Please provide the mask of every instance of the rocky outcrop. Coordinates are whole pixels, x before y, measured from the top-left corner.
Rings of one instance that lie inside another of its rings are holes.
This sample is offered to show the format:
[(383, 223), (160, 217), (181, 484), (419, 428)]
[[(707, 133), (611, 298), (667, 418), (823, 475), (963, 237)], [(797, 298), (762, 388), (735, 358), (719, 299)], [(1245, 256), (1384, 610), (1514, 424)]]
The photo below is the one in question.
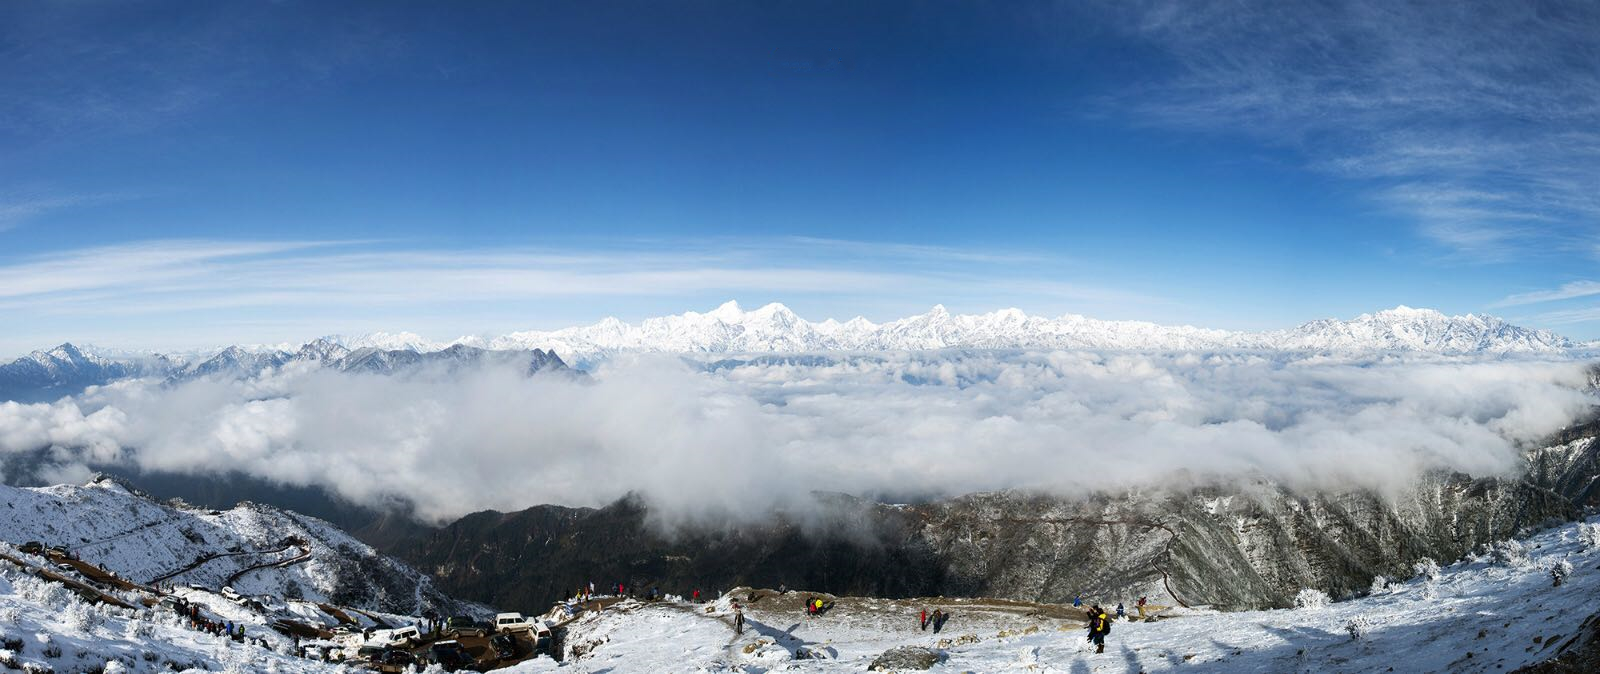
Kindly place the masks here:
[(940, 652), (925, 647), (913, 646), (903, 646), (888, 650), (875, 659), (869, 667), (869, 671), (904, 671), (927, 670), (940, 662), (942, 658)]

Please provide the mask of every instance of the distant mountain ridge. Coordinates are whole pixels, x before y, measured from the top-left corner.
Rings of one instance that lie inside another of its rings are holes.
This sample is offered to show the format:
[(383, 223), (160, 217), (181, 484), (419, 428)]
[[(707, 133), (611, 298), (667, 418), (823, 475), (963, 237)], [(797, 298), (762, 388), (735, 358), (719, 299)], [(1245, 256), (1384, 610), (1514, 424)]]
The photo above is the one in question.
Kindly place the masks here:
[(245, 378), (300, 362), (336, 370), (386, 375), (435, 365), (449, 369), (489, 362), (521, 368), (528, 374), (546, 371), (570, 371), (566, 364), (552, 352), (543, 350), (488, 350), (459, 344), (435, 351), (387, 350), (370, 347), (353, 350), (326, 338), (311, 341), (292, 353), (282, 350), (255, 350), (233, 345), (210, 356), (187, 362), (158, 355), (120, 361), (89, 354), (68, 342), (48, 351), (38, 351), (0, 367), (0, 401), (40, 402), (78, 393), (88, 386), (101, 385), (129, 377), (159, 377), (171, 383), (206, 377)]
[(610, 317), (593, 325), (549, 331), (517, 332), (494, 338), (464, 337), (453, 342), (492, 349), (549, 348), (571, 362), (591, 362), (622, 353), (654, 352), (705, 353), (920, 350), (953, 348), (1062, 349), (1172, 351), (1241, 350), (1356, 352), (1404, 351), (1449, 354), (1557, 353), (1580, 346), (1555, 333), (1516, 326), (1492, 316), (1449, 316), (1435, 310), (1400, 307), (1344, 320), (1328, 319), (1309, 322), (1288, 330), (1246, 332), (1163, 325), (1138, 321), (1106, 321), (1070, 314), (1055, 318), (1030, 316), (1015, 308), (983, 314), (955, 315), (938, 305), (925, 314), (878, 324), (859, 317), (846, 321), (809, 322), (776, 302), (748, 312), (730, 301), (710, 312), (651, 318), (634, 325)]
[(1070, 314), (1055, 318), (1030, 316), (1015, 308), (982, 314), (954, 315), (939, 305), (924, 314), (875, 325), (866, 319), (807, 321), (777, 302), (748, 312), (732, 301), (713, 310), (646, 319), (634, 325), (611, 317), (594, 324), (549, 331), (516, 332), (497, 337), (464, 337), (448, 342), (434, 342), (413, 333), (373, 333), (358, 337), (326, 336), (299, 346), (234, 346), (190, 359), (168, 355), (102, 356), (66, 344), (0, 365), (0, 400), (35, 401), (70, 394), (87, 386), (135, 376), (163, 376), (174, 380), (215, 375), (246, 376), (305, 360), (342, 370), (384, 373), (431, 363), (453, 366), (489, 359), (500, 360), (527, 357), (529, 372), (590, 364), (627, 353), (794, 353), (840, 351), (934, 350), (952, 348), (1125, 350), (1162, 352), (1243, 350), (1348, 353), (1406, 352), (1460, 355), (1555, 354), (1597, 345), (1579, 344), (1552, 332), (1515, 326), (1493, 316), (1450, 316), (1434, 310), (1399, 307), (1344, 320), (1322, 319), (1284, 330), (1257, 332), (1231, 331), (1133, 321), (1106, 321)]

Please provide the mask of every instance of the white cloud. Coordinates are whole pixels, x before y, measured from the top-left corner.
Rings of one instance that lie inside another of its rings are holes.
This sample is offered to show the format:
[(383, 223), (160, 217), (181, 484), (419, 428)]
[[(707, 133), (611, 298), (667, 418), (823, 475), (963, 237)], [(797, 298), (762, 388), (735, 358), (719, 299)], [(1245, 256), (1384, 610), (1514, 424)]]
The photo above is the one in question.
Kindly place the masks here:
[(1180, 2), (1113, 3), (1108, 10), (1117, 24), (1172, 56), (1173, 75), (1131, 87), (1120, 101), (1150, 123), (1174, 128), (1245, 134), (1303, 154), (1310, 166), (1365, 182), (1379, 202), (1418, 221), (1422, 234), (1472, 259), (1495, 260), (1588, 249), (1600, 223), (1600, 134), (1600, 73), (1586, 56), (1600, 51), (1600, 10), (1592, 3), (1404, 3), (1359, 1), (1333, 3), (1250, 2), (1223, 4)]
[(1493, 307), (1517, 306), (1586, 297), (1600, 294), (1600, 282), (1582, 280), (1564, 284), (1556, 289), (1535, 291), (1511, 295), (1492, 304)]
[(1451, 469), (1478, 475), (1507, 474), (1519, 467), (1517, 445), (1560, 428), (1596, 401), (1577, 389), (1586, 379), (1579, 363), (1287, 359), (1281, 356), (975, 352), (832, 357), (813, 362), (778, 359), (710, 370), (662, 356), (614, 360), (585, 381), (485, 370), (389, 377), (346, 374), (296, 367), (246, 382), (196, 381), (172, 387), (126, 381), (52, 404), (0, 404), (0, 450), (13, 452), (53, 445), (66, 461), (131, 462), (144, 468), (196, 473), (236, 470), (283, 483), (320, 486), (360, 504), (412, 503), (421, 517), (442, 520), (483, 508), (515, 510), (544, 502), (596, 506), (635, 490), (673, 517), (759, 513), (818, 489), (902, 496), (946, 495), (1014, 487), (1073, 493), (1169, 481), (1266, 477), (1302, 487), (1400, 489), (1422, 470)]

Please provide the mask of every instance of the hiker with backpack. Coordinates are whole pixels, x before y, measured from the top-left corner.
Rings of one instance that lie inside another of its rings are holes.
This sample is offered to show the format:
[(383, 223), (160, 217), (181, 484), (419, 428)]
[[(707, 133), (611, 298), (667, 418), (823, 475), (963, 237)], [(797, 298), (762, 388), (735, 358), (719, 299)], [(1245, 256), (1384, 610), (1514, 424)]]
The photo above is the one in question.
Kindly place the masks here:
[(1088, 630), (1088, 640), (1097, 646), (1096, 653), (1104, 653), (1104, 641), (1111, 628), (1111, 623), (1101, 606), (1094, 605), (1087, 614), (1089, 619)]

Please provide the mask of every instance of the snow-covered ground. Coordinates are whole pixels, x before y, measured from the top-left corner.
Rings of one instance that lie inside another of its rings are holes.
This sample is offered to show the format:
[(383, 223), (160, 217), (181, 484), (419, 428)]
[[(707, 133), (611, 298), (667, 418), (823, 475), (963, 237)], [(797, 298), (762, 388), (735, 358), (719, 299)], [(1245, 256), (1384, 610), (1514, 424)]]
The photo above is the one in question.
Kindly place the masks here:
[(173, 613), (160, 610), (129, 610), (85, 603), (63, 585), (29, 576), (8, 563), (0, 563), (0, 668), (30, 672), (147, 672), (184, 671), (300, 673), (334, 671), (332, 667), (288, 655), (293, 646), (258, 625), (248, 626), (246, 635), (269, 638), (268, 647), (247, 644), (191, 629)]
[[(1071, 607), (982, 599), (899, 600), (841, 597), (824, 616), (807, 616), (799, 609), (801, 593), (760, 592), (755, 602), (744, 588), (708, 604), (627, 601), (581, 617), (566, 628), (564, 663), (542, 658), (502, 670), (510, 674), (541, 672), (860, 672), (882, 653), (901, 646), (923, 647), (940, 658), (933, 672), (1155, 672), (1169, 670), (1212, 672), (1500, 672), (1548, 659), (1577, 635), (1576, 627), (1596, 611), (1592, 599), (1600, 595), (1600, 516), (1587, 522), (1567, 524), (1411, 579), (1375, 586), (1370, 596), (1317, 607), (1256, 612), (1162, 611), (1159, 621), (1117, 621), (1102, 655), (1093, 653)], [(266, 642), (264, 646), (237, 643), (198, 631), (166, 609), (123, 609), (86, 603), (61, 583), (40, 579), (14, 564), (0, 560), (0, 668), (39, 672), (149, 672), (178, 670), (287, 673), (341, 671), (336, 667), (291, 656), (294, 642), (267, 627), (279, 615), (327, 625), (336, 619), (313, 603), (285, 600), (276, 611), (254, 612), (207, 590), (178, 587), (176, 594), (202, 608), (206, 619), (246, 624), (246, 634)], [(941, 633), (919, 629), (916, 612), (937, 607), (953, 614)], [(70, 525), (56, 520), (48, 531), (122, 531), (129, 522)], [(65, 492), (89, 499), (135, 497), (108, 485)], [(745, 633), (733, 632), (731, 599), (745, 600)], [(38, 568), (48, 563), (2, 544), (0, 552)], [(156, 523), (118, 540), (139, 540), (166, 526)], [(136, 591), (117, 595), (135, 607), (143, 605)], [(1551, 586), (1555, 567), (1568, 572), (1561, 587)], [(403, 616), (379, 615), (394, 625), (410, 621)], [(146, 557), (130, 554), (121, 563), (133, 565)], [(15, 514), (25, 499), (5, 509)]]
[[(726, 598), (710, 606), (628, 603), (580, 619), (569, 628), (566, 645), (584, 652), (564, 662), (563, 670), (586, 672), (674, 672), (737, 671), (860, 672), (880, 654), (896, 646), (925, 646), (945, 654), (933, 672), (1154, 672), (1175, 669), (1205, 672), (1410, 672), (1504, 672), (1551, 657), (1591, 612), (1600, 591), (1600, 550), (1580, 543), (1580, 525), (1571, 523), (1525, 540), (1523, 555), (1484, 556), (1445, 567), (1433, 582), (1421, 577), (1393, 583), (1367, 597), (1311, 608), (1233, 613), (1195, 611), (1152, 622), (1116, 622), (1103, 654), (1094, 654), (1077, 624), (1033, 613), (1023, 606), (981, 608), (955, 601), (925, 604), (953, 611), (954, 616), (939, 636), (918, 629), (915, 611), (924, 603), (842, 599), (826, 616), (808, 618), (798, 610), (798, 599), (763, 599), (746, 608), (747, 628), (742, 636), (734, 635)], [(1572, 574), (1561, 587), (1552, 587), (1551, 568), (1563, 560), (1571, 564)]]

